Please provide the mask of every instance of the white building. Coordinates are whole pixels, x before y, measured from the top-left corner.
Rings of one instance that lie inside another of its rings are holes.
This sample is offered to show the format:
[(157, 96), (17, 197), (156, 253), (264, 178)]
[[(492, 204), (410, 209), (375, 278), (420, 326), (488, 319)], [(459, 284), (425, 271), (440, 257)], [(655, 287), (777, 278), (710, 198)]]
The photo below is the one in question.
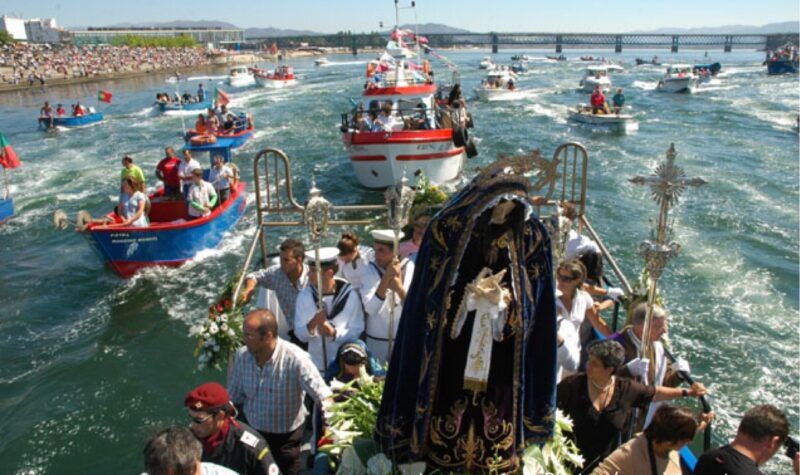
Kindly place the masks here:
[(27, 41), (28, 39), (26, 31), (26, 21), (23, 19), (11, 17), (3, 14), (0, 18), (0, 31), (7, 31), (15, 40), (22, 41)]
[(31, 19), (25, 22), (26, 31), (28, 38), (28, 40), (34, 43), (57, 43), (61, 42), (65, 31), (57, 26), (55, 18), (41, 20), (39, 19)]

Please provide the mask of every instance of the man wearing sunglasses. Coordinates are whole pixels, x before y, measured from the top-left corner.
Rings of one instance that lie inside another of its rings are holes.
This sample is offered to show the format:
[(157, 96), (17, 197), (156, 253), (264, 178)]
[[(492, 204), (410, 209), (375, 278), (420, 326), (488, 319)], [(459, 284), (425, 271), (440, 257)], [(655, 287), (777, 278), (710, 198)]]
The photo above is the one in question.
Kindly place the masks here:
[(218, 383), (210, 382), (199, 386), (187, 394), (185, 402), (191, 422), (190, 427), (192, 432), (202, 443), (203, 448), (202, 461), (211, 462), (231, 469), (241, 474), (252, 475), (278, 474), (278, 469), (273, 464), (266, 442), (260, 434), (249, 426), (235, 419), (236, 412), (225, 388)]

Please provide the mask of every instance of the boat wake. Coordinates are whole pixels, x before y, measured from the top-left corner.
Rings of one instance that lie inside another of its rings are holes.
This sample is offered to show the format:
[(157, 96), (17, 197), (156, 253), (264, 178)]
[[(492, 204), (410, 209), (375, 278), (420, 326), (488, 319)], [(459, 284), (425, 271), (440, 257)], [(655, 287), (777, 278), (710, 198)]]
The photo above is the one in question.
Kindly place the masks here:
[(637, 80), (631, 84), (631, 87), (637, 88), (638, 89), (650, 91), (651, 90), (655, 90), (658, 84), (658, 82), (641, 81)]

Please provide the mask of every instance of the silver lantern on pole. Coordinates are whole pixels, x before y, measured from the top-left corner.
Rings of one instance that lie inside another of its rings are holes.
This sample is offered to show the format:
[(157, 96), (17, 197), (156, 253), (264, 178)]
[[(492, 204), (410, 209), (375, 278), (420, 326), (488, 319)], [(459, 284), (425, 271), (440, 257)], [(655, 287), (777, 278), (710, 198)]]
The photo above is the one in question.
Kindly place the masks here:
[[(308, 228), (310, 239), (315, 251), (315, 267), (317, 287), (317, 307), (318, 311), (324, 309), (323, 303), (322, 276), (320, 257), (320, 250), (323, 238), (327, 234), (329, 225), (329, 219), (332, 206), (330, 202), (325, 199), (312, 178), (312, 184), (309, 194), (309, 198), (304, 209), (304, 221)], [(324, 368), (327, 372), (328, 362), (326, 335), (319, 334), (322, 340), (323, 360)]]
[(674, 257), (680, 250), (682, 246), (675, 242), (668, 243), (672, 230), (668, 217), (670, 208), (675, 205), (683, 192), (688, 187), (698, 187), (708, 183), (700, 178), (686, 178), (683, 169), (675, 164), (676, 152), (673, 144), (671, 144), (666, 154), (666, 160), (657, 166), (653, 175), (645, 177), (639, 175), (629, 180), (633, 183), (639, 185), (649, 185), (652, 197), (660, 206), (657, 226), (654, 232), (653, 239), (642, 242), (639, 248), (640, 253), (644, 259), (649, 278), (646, 315), (643, 329), (641, 355), (647, 355), (651, 344), (650, 337), (650, 331), (657, 290), (657, 283), (670, 259)]
[[(415, 191), (407, 185), (407, 180), (404, 172), (400, 181), (393, 186), (386, 189), (384, 195), (387, 206), (387, 219), (389, 226), (393, 232), (393, 266), (398, 257), (399, 238), (402, 228), (408, 223), (412, 206), (414, 201)], [(394, 315), (397, 304), (395, 293), (393, 291), (390, 300), (390, 309), (388, 343), (388, 355), (391, 355), (393, 344)]]

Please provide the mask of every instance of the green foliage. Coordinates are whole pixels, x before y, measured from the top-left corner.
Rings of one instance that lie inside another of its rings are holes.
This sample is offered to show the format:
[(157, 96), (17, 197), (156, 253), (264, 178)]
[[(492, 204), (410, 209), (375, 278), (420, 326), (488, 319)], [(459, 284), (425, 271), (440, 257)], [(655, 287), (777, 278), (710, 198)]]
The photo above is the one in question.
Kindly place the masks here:
[(13, 44), (17, 43), (16, 42), (16, 41), (10, 33), (6, 31), (0, 31), (0, 45)]
[(583, 466), (584, 460), (574, 441), (566, 435), (572, 431), (572, 420), (557, 409), (553, 436), (544, 446), (532, 445), (526, 448), (522, 457), (524, 475), (542, 475), (546, 474), (561, 475), (568, 475), (576, 471)]
[(174, 37), (159, 37), (132, 35), (126, 35), (114, 38), (111, 42), (112, 45), (117, 46), (142, 47), (161, 47), (174, 48), (193, 47), (197, 46), (197, 42), (190, 35), (184, 34)]

